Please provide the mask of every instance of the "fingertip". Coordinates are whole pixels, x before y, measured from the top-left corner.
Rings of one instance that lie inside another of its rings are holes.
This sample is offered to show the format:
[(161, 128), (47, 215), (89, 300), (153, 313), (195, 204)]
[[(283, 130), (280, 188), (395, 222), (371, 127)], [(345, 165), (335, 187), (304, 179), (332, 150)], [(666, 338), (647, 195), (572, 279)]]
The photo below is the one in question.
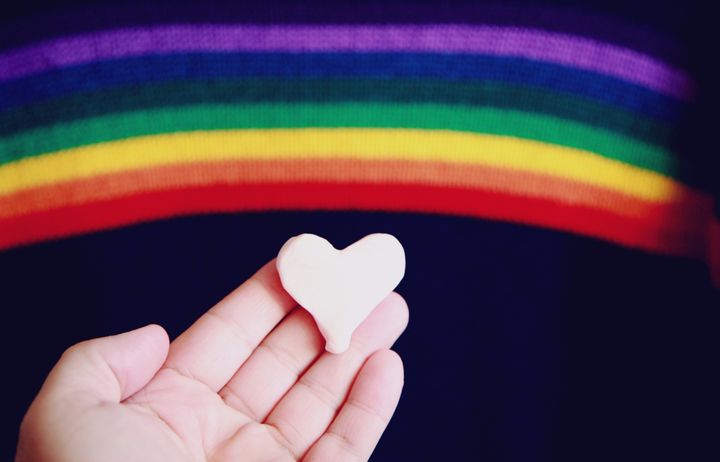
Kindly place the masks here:
[(391, 292), (385, 300), (384, 303), (390, 304), (397, 313), (398, 319), (399, 317), (399, 322), (402, 326), (402, 332), (407, 328), (409, 321), (409, 306), (407, 302), (403, 296), (396, 292)]
[(88, 399), (115, 402), (123, 400), (135, 393), (147, 384), (162, 366), (166, 359), (169, 346), (169, 338), (165, 329), (155, 323), (129, 331), (110, 336), (91, 339), (75, 344), (66, 350), (46, 381), (47, 393), (67, 393), (82, 389)]
[(167, 331), (161, 326), (157, 324), (152, 323), (136, 330), (144, 330), (149, 337), (152, 341), (157, 343), (158, 347), (167, 350), (169, 347), (170, 340)]
[(390, 348), (407, 327), (409, 315), (407, 305), (404, 299), (398, 294), (393, 292), (386, 297), (371, 313), (355, 331), (352, 337), (352, 344), (369, 354), (380, 349)]
[(396, 351), (388, 349), (389, 350), (382, 350), (377, 353), (383, 354), (383, 360), (392, 363), (394, 368), (395, 366), (399, 370), (404, 373), (404, 364), (401, 356)]
[(121, 399), (125, 399), (135, 393), (145, 385), (165, 363), (169, 349), (169, 337), (165, 329), (157, 324), (150, 324), (115, 336), (114, 335), (111, 342), (106, 342), (100, 339), (99, 347), (105, 359), (118, 376), (118, 380), (121, 386)]
[(129, 343), (133, 346), (129, 347), (140, 352), (145, 352), (150, 358), (154, 358), (158, 368), (161, 366), (167, 356), (169, 349), (170, 340), (167, 332), (162, 326), (153, 323), (115, 336), (119, 340)]
[(387, 349), (376, 352), (368, 358), (364, 367), (368, 372), (382, 381), (387, 384), (400, 383), (404, 383), (404, 367), (403, 362), (399, 354), (392, 350)]

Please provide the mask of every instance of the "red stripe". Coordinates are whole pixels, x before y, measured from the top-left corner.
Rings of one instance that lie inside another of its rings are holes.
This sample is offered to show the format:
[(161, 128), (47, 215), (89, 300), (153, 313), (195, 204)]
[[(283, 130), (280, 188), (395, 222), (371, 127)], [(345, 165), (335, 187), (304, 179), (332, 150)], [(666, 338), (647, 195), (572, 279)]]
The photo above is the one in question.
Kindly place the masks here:
[(412, 185), (264, 183), (260, 184), (218, 185), (151, 192), (110, 200), (60, 208), (0, 220), (0, 248), (117, 227), (134, 223), (197, 213), (280, 210), (364, 210), (439, 213), (477, 217), (536, 225), (598, 238), (650, 251), (705, 259), (705, 239), (650, 225), (644, 221), (602, 210), (541, 199), (470, 189)]

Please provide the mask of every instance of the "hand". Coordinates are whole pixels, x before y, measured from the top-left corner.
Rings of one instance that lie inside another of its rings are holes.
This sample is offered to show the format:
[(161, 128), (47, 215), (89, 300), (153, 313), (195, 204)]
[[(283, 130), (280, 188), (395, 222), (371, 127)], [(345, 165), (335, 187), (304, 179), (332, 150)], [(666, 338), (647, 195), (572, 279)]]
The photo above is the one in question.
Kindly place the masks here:
[(403, 383), (402, 362), (397, 354), (388, 350), (407, 325), (407, 306), (400, 296), (392, 293), (355, 332), (350, 350), (337, 356), (324, 352), (324, 343), (311, 316), (296, 305), (281, 287), (273, 261), (201, 317), (171, 344), (163, 328), (153, 325), (118, 335), (81, 342), (67, 350), (53, 369), (25, 417), (21, 427), (17, 462), (194, 461), (367, 461), (395, 409)]

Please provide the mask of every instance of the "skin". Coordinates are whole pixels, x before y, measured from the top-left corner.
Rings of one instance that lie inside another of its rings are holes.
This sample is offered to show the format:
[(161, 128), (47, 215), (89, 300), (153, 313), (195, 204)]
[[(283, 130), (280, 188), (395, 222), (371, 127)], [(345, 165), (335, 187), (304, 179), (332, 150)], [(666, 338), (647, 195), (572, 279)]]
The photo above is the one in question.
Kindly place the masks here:
[(384, 300), (355, 332), (350, 349), (341, 355), (329, 354), (310, 314), (299, 308), (281, 286), (272, 261), (210, 310), (170, 344), (164, 329), (154, 324), (118, 335), (81, 342), (67, 350), (53, 369), (22, 422), (16, 462), (155, 461), (302, 461), (359, 461), (368, 460), (394, 411), (403, 387), (402, 360), (389, 349), (407, 325), (408, 311), (405, 301), (394, 292)]

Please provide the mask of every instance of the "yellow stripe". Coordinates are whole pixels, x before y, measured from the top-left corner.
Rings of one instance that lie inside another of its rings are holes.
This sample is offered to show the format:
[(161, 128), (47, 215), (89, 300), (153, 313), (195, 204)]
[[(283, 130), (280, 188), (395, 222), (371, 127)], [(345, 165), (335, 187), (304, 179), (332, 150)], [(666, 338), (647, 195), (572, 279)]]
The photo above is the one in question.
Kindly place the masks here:
[(643, 199), (657, 201), (671, 200), (685, 188), (668, 177), (585, 151), (525, 139), (464, 132), (399, 129), (311, 129), (298, 129), (197, 131), (139, 137), (85, 146), (23, 159), (0, 167), (0, 194), (6, 194), (33, 187), (97, 175), (166, 164), (233, 159), (270, 159), (337, 158), (422, 160), (490, 165), (557, 176), (609, 188)]

